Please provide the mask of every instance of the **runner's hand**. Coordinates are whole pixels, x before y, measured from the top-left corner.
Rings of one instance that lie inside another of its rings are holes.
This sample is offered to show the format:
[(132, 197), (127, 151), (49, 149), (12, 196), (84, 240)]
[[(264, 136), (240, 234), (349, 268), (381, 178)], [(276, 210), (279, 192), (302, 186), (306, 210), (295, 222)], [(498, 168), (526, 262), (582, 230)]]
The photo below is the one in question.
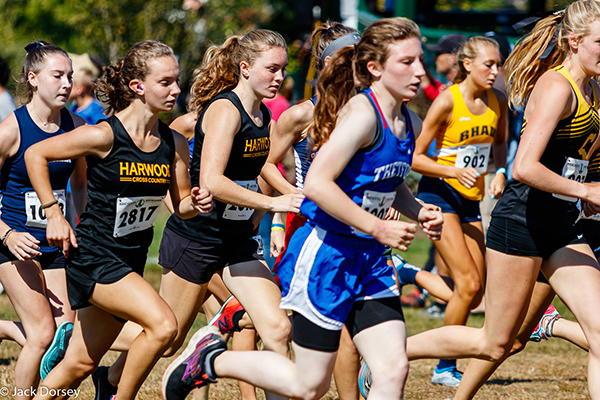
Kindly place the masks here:
[(297, 193), (292, 194), (288, 194), (275, 197), (271, 197), (271, 205), (269, 211), (274, 212), (287, 212), (298, 213), (301, 204), (304, 198), (304, 195)]
[(39, 250), (39, 241), (27, 232), (19, 232), (13, 231), (6, 237), (6, 245), (13, 255), (20, 261), (26, 261), (42, 254)]
[(455, 178), (464, 186), (468, 189), (472, 188), (475, 184), (480, 175), (475, 168), (455, 168), (456, 172), (455, 173)]
[(402, 251), (407, 251), (416, 231), (416, 224), (393, 220), (380, 220), (375, 233), (373, 235), (374, 238), (384, 245), (396, 248)]

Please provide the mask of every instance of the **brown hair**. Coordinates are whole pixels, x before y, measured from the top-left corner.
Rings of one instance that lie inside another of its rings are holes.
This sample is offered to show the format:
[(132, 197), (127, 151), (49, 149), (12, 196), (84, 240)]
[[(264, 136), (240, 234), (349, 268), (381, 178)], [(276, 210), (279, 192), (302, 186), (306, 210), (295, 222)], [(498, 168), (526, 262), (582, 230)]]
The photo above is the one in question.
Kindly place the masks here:
[[(539, 21), (531, 32), (519, 40), (505, 64), (504, 69), (505, 78), (509, 89), (509, 101), (511, 105), (523, 108), (538, 79), (548, 70), (561, 64), (572, 53), (568, 41), (569, 35), (573, 34), (576, 40), (580, 40), (589, 34), (589, 27), (592, 22), (600, 18), (600, 3), (594, 0), (581, 0), (573, 3), (563, 11), (559, 11)], [(551, 50), (544, 59), (540, 60), (540, 56), (547, 50)]]
[(477, 36), (469, 38), (457, 51), (457, 60), (458, 70), (455, 78), (454, 83), (459, 83), (465, 80), (468, 75), (468, 71), (465, 69), (464, 64), (465, 59), (469, 59), (472, 61), (476, 58), (483, 47), (488, 46), (494, 47), (495, 49), (499, 50), (499, 43), (489, 37)]
[(367, 63), (372, 60), (384, 65), (389, 55), (389, 44), (409, 38), (420, 38), (420, 30), (414, 22), (406, 18), (398, 17), (396, 18), (380, 19), (372, 24), (366, 29), (359, 42), (355, 45), (342, 48), (337, 51), (320, 75), (317, 84), (318, 99), (314, 112), (315, 118), (314, 123), (310, 129), (310, 134), (314, 148), (318, 148), (327, 141), (335, 126), (338, 113), (350, 98), (354, 89), (354, 77), (366, 88), (372, 84), (372, 77), (367, 68)]
[(42, 70), (47, 59), (53, 55), (60, 55), (70, 59), (67, 52), (61, 48), (42, 40), (30, 42), (25, 48), (27, 51), (24, 62), (19, 81), (18, 90), (18, 96), (24, 104), (30, 102), (33, 97), (34, 89), (29, 82), (28, 77), (29, 72), (36, 74)]
[(348, 27), (338, 22), (327, 21), (322, 25), (318, 27), (312, 32), (311, 43), (313, 43), (313, 47), (312, 56), (316, 71), (321, 71), (324, 66), (321, 56), (323, 52), (327, 47), (330, 44), (335, 40), (345, 35), (353, 33), (359, 33), (356, 29)]
[(114, 66), (109, 66), (105, 68), (105, 74), (95, 81), (95, 86), (96, 94), (99, 100), (108, 104), (107, 114), (121, 111), (128, 107), (135, 100), (136, 95), (129, 87), (129, 83), (135, 79), (144, 80), (151, 72), (148, 61), (169, 56), (174, 57), (173, 51), (169, 46), (157, 41), (148, 40), (136, 44), (127, 52), (124, 58), (118, 60)]
[(201, 65), (194, 73), (194, 81), (191, 88), (191, 100), (189, 104), (190, 110), (200, 113), (213, 97), (222, 92), (233, 88), (238, 84), (240, 75), (240, 62), (244, 61), (252, 65), (261, 53), (277, 47), (287, 50), (286, 42), (280, 34), (272, 31), (259, 29), (251, 31), (242, 37), (236, 36), (230, 37), (220, 46), (212, 46), (206, 51)]

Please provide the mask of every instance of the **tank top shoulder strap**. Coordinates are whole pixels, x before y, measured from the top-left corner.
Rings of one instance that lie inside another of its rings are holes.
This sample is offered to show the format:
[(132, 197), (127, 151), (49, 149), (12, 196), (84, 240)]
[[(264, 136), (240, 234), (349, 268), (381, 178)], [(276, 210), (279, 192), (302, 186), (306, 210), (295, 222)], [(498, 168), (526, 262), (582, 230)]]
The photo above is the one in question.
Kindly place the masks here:
[(168, 148), (168, 155), (170, 160), (173, 160), (175, 155), (176, 149), (173, 133), (170, 127), (161, 121), (159, 119), (159, 132), (162, 140)]
[(66, 132), (73, 130), (75, 126), (74, 127), (74, 122), (70, 112), (69, 111), (66, 107), (65, 107), (61, 109), (61, 129)]
[(384, 117), (376, 98), (374, 94), (370, 88), (369, 88), (359, 92), (368, 98), (372, 106), (377, 117), (377, 126), (374, 138), (372, 142), (367, 146), (358, 150), (358, 152), (364, 153), (370, 151), (374, 149), (380, 144), (383, 139), (385, 129), (388, 129), (388, 124)]
[(459, 88), (457, 84), (453, 84), (448, 88), (452, 96), (453, 101), (452, 120), (456, 116), (472, 115), (465, 103)]
[(574, 81), (569, 72), (562, 64), (550, 70), (558, 72), (565, 77), (571, 86), (576, 96), (577, 100), (576, 114), (580, 114), (590, 107), (598, 108), (597, 100), (595, 91), (593, 86), (591, 82), (589, 84), (592, 89), (592, 107), (588, 104), (579, 88)]
[(415, 135), (414, 131), (413, 126), (408, 108), (404, 102), (403, 102), (401, 106), (402, 112), (405, 118), (406, 132), (406, 138), (411, 141), (415, 141)]
[(488, 103), (488, 108), (494, 111), (495, 111), (499, 116), (501, 112), (498, 99), (495, 92), (493, 88), (486, 90), (487, 101)]

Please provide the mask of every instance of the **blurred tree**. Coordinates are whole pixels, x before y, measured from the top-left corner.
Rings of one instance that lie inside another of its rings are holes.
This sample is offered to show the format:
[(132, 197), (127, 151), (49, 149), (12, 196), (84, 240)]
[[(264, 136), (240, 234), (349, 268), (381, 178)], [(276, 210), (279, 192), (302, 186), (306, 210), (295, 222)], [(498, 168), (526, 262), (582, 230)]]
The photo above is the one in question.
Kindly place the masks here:
[(70, 52), (81, 54), (87, 52), (111, 63), (123, 56), (127, 49), (137, 42), (148, 39), (159, 40), (171, 46), (178, 57), (182, 71), (182, 86), (185, 92), (188, 87), (193, 71), (200, 63), (205, 50), (212, 43), (221, 44), (228, 36), (244, 33), (252, 29), (266, 25), (274, 15), (281, 15), (286, 12), (283, 0), (76, 0), (0, 0), (0, 39), (2, 43), (1, 53), (13, 68), (17, 77), (24, 55), (24, 47), (30, 40), (43, 39), (60, 46)]

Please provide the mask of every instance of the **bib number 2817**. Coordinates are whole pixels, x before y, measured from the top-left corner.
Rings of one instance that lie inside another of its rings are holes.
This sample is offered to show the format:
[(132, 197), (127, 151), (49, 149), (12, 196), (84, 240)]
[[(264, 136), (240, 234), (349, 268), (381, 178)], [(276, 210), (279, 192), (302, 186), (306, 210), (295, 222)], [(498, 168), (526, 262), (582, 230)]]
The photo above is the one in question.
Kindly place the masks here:
[(153, 197), (119, 197), (117, 200), (116, 213), (116, 217), (113, 234), (114, 237), (122, 237), (133, 232), (144, 230), (152, 226), (157, 216), (159, 208), (164, 196), (155, 196)]

